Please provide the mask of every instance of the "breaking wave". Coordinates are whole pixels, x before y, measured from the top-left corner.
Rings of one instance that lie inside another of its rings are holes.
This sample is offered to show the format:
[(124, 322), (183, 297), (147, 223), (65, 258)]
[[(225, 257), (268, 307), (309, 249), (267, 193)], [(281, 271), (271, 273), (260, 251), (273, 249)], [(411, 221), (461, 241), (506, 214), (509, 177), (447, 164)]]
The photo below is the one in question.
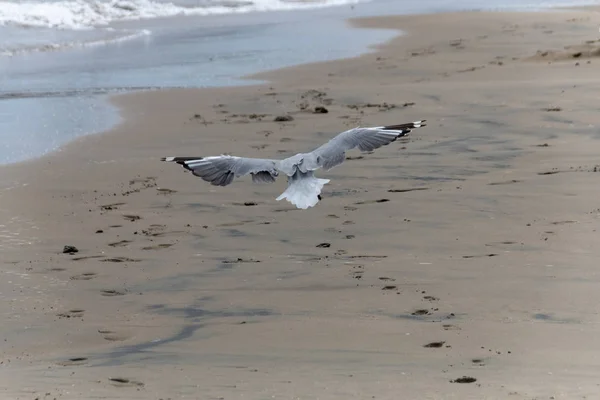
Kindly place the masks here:
[(201, 0), (190, 3), (177, 4), (172, 2), (154, 0), (75, 0), (53, 1), (30, 1), (16, 2), (0, 0), (0, 25), (12, 25), (24, 27), (52, 28), (65, 29), (87, 29), (104, 26), (114, 22), (179, 16), (208, 15), (262, 11), (292, 10), (327, 7), (332, 6), (356, 3), (360, 0), (316, 0), (302, 1), (268, 0)]

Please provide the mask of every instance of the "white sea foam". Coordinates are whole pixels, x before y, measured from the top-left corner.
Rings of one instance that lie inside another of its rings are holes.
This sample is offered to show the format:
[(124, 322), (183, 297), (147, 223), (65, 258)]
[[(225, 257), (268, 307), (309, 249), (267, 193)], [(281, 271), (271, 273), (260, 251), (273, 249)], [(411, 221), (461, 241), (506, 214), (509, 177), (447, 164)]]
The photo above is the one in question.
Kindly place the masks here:
[(85, 40), (63, 41), (57, 43), (53, 43), (26, 45), (21, 44), (16, 46), (4, 45), (0, 44), (0, 56), (14, 56), (25, 53), (40, 52), (46, 52), (64, 50), (79, 47), (94, 47), (118, 43), (151, 35), (151, 30), (143, 29), (137, 31), (115, 30), (111, 31), (105, 28), (106, 37), (97, 39)]
[(361, 0), (315, 0), (307, 1), (261, 0), (208, 2), (201, 6), (181, 6), (173, 3), (148, 0), (68, 0), (52, 2), (30, 1), (14, 2), (0, 0), (0, 25), (13, 25), (29, 27), (38, 27), (68, 29), (87, 29), (107, 25), (112, 22), (189, 15), (207, 15), (261, 11), (289, 10), (326, 7), (347, 4), (357, 3)]

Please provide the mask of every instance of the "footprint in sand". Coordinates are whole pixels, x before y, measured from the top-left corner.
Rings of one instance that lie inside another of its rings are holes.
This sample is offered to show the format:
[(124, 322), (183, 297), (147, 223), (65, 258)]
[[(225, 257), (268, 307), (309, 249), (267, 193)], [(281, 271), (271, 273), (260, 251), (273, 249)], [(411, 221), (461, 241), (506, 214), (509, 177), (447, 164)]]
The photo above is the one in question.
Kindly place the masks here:
[(423, 345), (423, 347), (428, 348), (439, 348), (443, 347), (446, 342), (444, 341), (440, 341), (438, 342), (433, 342)]
[(126, 294), (126, 291), (122, 291), (113, 289), (104, 289), (106, 290), (101, 290), (101, 295), (107, 297), (121, 296)]
[(492, 186), (499, 185), (503, 185), (519, 183), (522, 182), (519, 180), (508, 180), (506, 181), (493, 182), (487, 184)]
[(454, 39), (456, 40), (451, 40), (449, 43), (450, 46), (459, 49), (463, 49), (466, 47), (463, 45), (464, 39)]
[(552, 171), (539, 172), (538, 175), (550, 175), (557, 174), (565, 171), (555, 170), (550, 170)]
[(449, 313), (439, 312), (439, 308), (432, 308), (428, 309), (417, 309), (411, 313), (395, 314), (393, 317), (412, 321), (431, 322), (440, 322), (456, 318), (455, 313)]
[(141, 217), (137, 215), (123, 215), (123, 218), (129, 221), (133, 222), (141, 219)]
[(466, 376), (465, 376), (449, 381), (452, 383), (473, 383), (477, 381), (477, 379), (472, 377)]
[(387, 199), (383, 198), (384, 199), (370, 200), (353, 203), (356, 205), (363, 205), (368, 204), (381, 203), (388, 202), (391, 200)]
[(138, 259), (134, 259), (126, 257), (113, 257), (111, 258), (106, 258), (99, 261), (104, 262), (120, 263), (124, 262), (137, 262), (142, 261)]
[(103, 211), (115, 210), (119, 208), (118, 207), (127, 204), (123, 202), (117, 202), (119, 203), (114, 203), (105, 205), (101, 205), (99, 208)]
[(388, 192), (393, 193), (404, 193), (414, 191), (418, 191), (429, 190), (429, 188), (427, 187), (417, 187), (419, 188), (415, 188), (397, 189), (391, 189), (387, 190)]
[[(490, 243), (486, 243), (485, 246), (489, 247), (493, 247), (501, 245), (517, 245), (519, 244), (518, 242), (514, 241), (502, 241), (500, 242)], [(520, 244), (524, 244), (522, 243), (520, 243)]]
[(110, 383), (115, 386), (118, 387), (140, 387), (144, 386), (144, 383), (126, 378), (119, 377), (115, 377), (113, 378), (109, 378)]
[(215, 226), (220, 227), (228, 227), (241, 226), (246, 224), (249, 223), (256, 222), (253, 220), (246, 220), (242, 221), (239, 221), (227, 223), (218, 224)]
[(420, 56), (435, 54), (435, 50), (433, 48), (427, 47), (429, 48), (421, 48), (415, 49), (410, 51), (410, 55), (413, 57)]
[(141, 233), (147, 236), (157, 236), (162, 235), (166, 232), (163, 231), (166, 229), (166, 225), (156, 224), (151, 224), (147, 229), (141, 231), (143, 232)]
[(491, 253), (490, 254), (478, 255), (465, 255), (461, 257), (467, 259), (473, 258), (490, 257), (494, 257), (498, 255), (499, 254)]
[(412, 316), (419, 316), (430, 315), (431, 313), (429, 310), (425, 309), (418, 309), (411, 313)]
[(232, 203), (232, 205), (239, 206), (244, 206), (248, 207), (251, 206), (255, 206), (259, 204), (257, 202), (249, 201), (245, 201), (247, 202), (239, 203), (241, 202), (236, 202)]
[(64, 361), (57, 362), (57, 365), (64, 366), (75, 366), (84, 365), (86, 364), (88, 359), (85, 357), (75, 357)]
[(70, 260), (76, 261), (90, 259), (97, 258), (101, 258), (105, 256), (99, 255), (95, 255), (93, 256), (89, 256), (75, 257)]
[(97, 331), (102, 335), (105, 340), (110, 341), (123, 341), (127, 340), (131, 336), (124, 334), (120, 334), (116, 332), (106, 329), (102, 329)]
[(355, 259), (381, 259), (386, 258), (389, 256), (379, 255), (351, 255), (353, 256), (348, 256), (348, 258)]
[(121, 240), (121, 241), (110, 243), (109, 242), (108, 246), (113, 247), (123, 247), (132, 242), (128, 240)]
[(273, 212), (290, 212), (297, 211), (298, 209), (294, 207), (295, 208), (284, 208), (274, 209)]
[(177, 190), (174, 190), (166, 188), (158, 188), (156, 189), (159, 194), (172, 194), (177, 192)]
[(173, 244), (165, 243), (163, 244), (158, 244), (156, 245), (143, 247), (142, 250), (155, 250), (168, 248), (172, 246), (173, 246)]
[(262, 262), (260, 260), (248, 259), (238, 258), (234, 260), (225, 260), (221, 262), (224, 264), (228, 264), (247, 263), (258, 263)]
[(461, 330), (461, 328), (455, 325), (449, 324), (445, 324), (441, 326), (443, 327), (443, 329), (447, 331), (452, 330)]
[(458, 73), (472, 72), (477, 70), (485, 68), (485, 66), (475, 66), (477, 67), (473, 67), (456, 71)]
[(83, 317), (85, 310), (81, 309), (74, 309), (68, 311), (56, 314), (59, 318), (79, 318)]
[(96, 273), (92, 272), (86, 272), (88, 273), (84, 273), (77, 275), (71, 276), (70, 279), (73, 280), (89, 280), (94, 279), (97, 275)]

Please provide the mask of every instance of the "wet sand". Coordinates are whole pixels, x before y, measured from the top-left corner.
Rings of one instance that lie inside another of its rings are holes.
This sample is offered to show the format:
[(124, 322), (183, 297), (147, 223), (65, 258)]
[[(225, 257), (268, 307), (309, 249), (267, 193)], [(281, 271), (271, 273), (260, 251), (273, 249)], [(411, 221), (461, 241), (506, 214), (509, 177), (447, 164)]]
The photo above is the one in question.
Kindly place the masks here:
[[(597, 397), (600, 363), (595, 346), (600, 330), (597, 258), (600, 168), (598, 164), (599, 16), (594, 9), (545, 13), (465, 13), (377, 18), (355, 21), (358, 26), (400, 28), (408, 33), (359, 58), (289, 68), (258, 75), (271, 81), (261, 86), (204, 90), (177, 90), (126, 95), (114, 98), (126, 119), (112, 132), (79, 139), (53, 154), (34, 161), (3, 167), (0, 216), (2, 241), (0, 396), (9, 399), (160, 399), (348, 399), (572, 399)], [(352, 151), (343, 165), (318, 176), (331, 179), (318, 206), (305, 212), (275, 199), (285, 188), (285, 180), (257, 187), (246, 177), (225, 188), (215, 188), (183, 171), (179, 166), (159, 162), (160, 156), (233, 154), (243, 156), (282, 157), (314, 148), (348, 127), (409, 122), (427, 118), (429, 124), (405, 143), (394, 143), (368, 155)], [(273, 122), (279, 115), (292, 115), (292, 122)], [(62, 254), (64, 245), (76, 246), (78, 253)], [(325, 107), (328, 113), (314, 113), (315, 107)]]

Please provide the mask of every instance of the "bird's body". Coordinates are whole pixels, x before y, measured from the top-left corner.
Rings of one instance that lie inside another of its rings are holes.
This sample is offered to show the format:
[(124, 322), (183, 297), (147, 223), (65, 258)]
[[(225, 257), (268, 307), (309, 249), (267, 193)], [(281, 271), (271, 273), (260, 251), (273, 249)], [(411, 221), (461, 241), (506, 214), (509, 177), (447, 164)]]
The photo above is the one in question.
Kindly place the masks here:
[(163, 157), (161, 161), (175, 162), (181, 165), (195, 175), (216, 186), (227, 186), (233, 181), (234, 177), (251, 174), (254, 183), (273, 183), (281, 172), (288, 177), (288, 187), (276, 200), (286, 199), (298, 208), (305, 209), (315, 206), (320, 199), (321, 189), (331, 180), (315, 178), (314, 173), (317, 169), (329, 170), (344, 162), (346, 151), (357, 147), (361, 152), (372, 151), (382, 146), (390, 144), (399, 138), (407, 135), (412, 129), (425, 126), (425, 120), (404, 124), (377, 127), (355, 128), (341, 133), (323, 145), (309, 153), (300, 153), (282, 160), (260, 159), (240, 157), (225, 155), (209, 157)]

